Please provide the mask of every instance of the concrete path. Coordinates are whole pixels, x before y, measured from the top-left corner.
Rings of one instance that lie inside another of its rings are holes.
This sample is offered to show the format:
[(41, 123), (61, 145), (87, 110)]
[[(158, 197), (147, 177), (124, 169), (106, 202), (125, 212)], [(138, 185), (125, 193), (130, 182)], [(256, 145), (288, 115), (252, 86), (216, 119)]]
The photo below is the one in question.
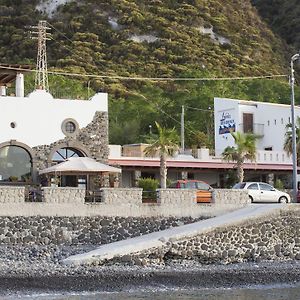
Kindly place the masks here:
[(65, 265), (82, 265), (89, 264), (95, 261), (109, 260), (115, 257), (131, 254), (156, 247), (162, 247), (166, 242), (170, 241), (170, 242), (191, 237), (211, 231), (219, 227), (223, 227), (231, 225), (236, 225), (243, 222), (260, 217), (271, 215), (290, 205), (288, 204), (252, 204), (244, 208), (220, 216), (181, 226), (157, 232), (152, 233), (137, 237), (108, 244), (103, 245), (92, 251), (85, 253), (71, 256), (62, 261)]

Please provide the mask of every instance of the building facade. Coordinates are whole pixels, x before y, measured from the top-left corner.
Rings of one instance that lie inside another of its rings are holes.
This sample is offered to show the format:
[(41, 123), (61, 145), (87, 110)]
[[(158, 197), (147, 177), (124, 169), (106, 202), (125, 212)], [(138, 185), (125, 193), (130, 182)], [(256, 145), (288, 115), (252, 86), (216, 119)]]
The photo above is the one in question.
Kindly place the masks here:
[[(0, 77), (1, 94), (0, 101), (0, 183), (9, 181), (28, 182), (37, 182), (37, 175), (39, 170), (60, 162), (70, 157), (83, 156), (91, 157), (101, 162), (107, 162), (108, 156), (108, 102), (106, 93), (98, 93), (89, 100), (54, 99), (51, 94), (43, 90), (36, 90), (25, 97), (23, 77), (17, 69), (15, 73), (16, 83), (16, 94), (8, 97), (5, 92), (5, 86)], [(0, 68), (0, 75), (7, 71)]]
[[(286, 131), (286, 125), (291, 122), (291, 110), (289, 105), (278, 104), (219, 98), (214, 98), (215, 149), (215, 156), (209, 155), (208, 149), (198, 149), (189, 156), (183, 156), (179, 155), (168, 159), (167, 163), (168, 171), (168, 179), (172, 181), (189, 178), (192, 179), (203, 180), (216, 187), (229, 187), (232, 183), (230, 178), (235, 167), (234, 163), (229, 163), (222, 160), (222, 153), (227, 146), (235, 146), (234, 140), (230, 133), (239, 131), (244, 133), (249, 132), (258, 135), (256, 162), (247, 162), (244, 164), (245, 176), (245, 180), (252, 181), (262, 181), (274, 184), (279, 178), (287, 189), (291, 183), (292, 164), (292, 160), (283, 149), (284, 140)], [(138, 145), (124, 145), (122, 149), (115, 146), (111, 146), (109, 160), (111, 164), (115, 164), (122, 167), (122, 186), (134, 186), (140, 177), (150, 177), (159, 179), (159, 157), (149, 158), (145, 157), (143, 151), (145, 145), (142, 144)], [(300, 116), (300, 108), (296, 107), (296, 116)]]
[[(215, 154), (219, 157), (227, 146), (235, 146), (234, 140), (230, 133), (232, 132), (253, 133), (257, 135), (258, 139), (256, 144), (257, 148), (257, 162), (282, 163), (291, 163), (291, 159), (283, 149), (286, 130), (286, 125), (291, 123), (291, 109), (290, 105), (240, 100), (219, 98), (214, 98), (214, 105), (215, 139)], [(296, 117), (300, 117), (300, 108), (296, 106), (295, 111)]]

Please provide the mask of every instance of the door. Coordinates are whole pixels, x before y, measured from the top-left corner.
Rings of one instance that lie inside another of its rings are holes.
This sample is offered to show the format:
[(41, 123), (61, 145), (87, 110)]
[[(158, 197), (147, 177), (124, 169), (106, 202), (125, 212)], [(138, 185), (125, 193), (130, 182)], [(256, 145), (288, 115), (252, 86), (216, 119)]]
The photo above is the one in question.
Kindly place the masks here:
[(272, 202), (276, 201), (276, 192), (274, 188), (270, 185), (265, 183), (259, 183), (260, 191), (260, 195), (262, 203), (263, 202)]
[(244, 133), (253, 133), (253, 114), (249, 113), (243, 113), (243, 129)]
[(260, 195), (261, 196), (259, 188), (257, 183), (253, 183), (249, 185), (247, 189), (248, 189), (248, 193), (250, 197), (251, 196), (253, 200), (253, 202), (259, 202), (261, 199)]

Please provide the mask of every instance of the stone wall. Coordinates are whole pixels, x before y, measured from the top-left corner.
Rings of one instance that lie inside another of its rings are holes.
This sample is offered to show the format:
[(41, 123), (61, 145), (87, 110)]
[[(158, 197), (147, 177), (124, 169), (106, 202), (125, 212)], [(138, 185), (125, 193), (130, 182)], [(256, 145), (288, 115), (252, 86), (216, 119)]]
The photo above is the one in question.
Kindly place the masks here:
[(78, 130), (75, 136), (67, 137), (61, 140), (55, 142), (49, 145), (41, 145), (33, 148), (35, 155), (36, 165), (39, 170), (43, 169), (49, 166), (51, 163), (52, 156), (55, 152), (57, 150), (64, 147), (72, 147), (83, 152), (87, 156), (91, 157), (101, 162), (107, 162), (109, 152), (108, 141), (108, 116), (107, 112), (96, 112), (92, 122), (85, 127)]
[(232, 204), (241, 204), (241, 205), (250, 203), (249, 199), (248, 194), (248, 192), (245, 198), (245, 190), (222, 189), (215, 189), (214, 192), (214, 203), (223, 205)]
[(62, 189), (57, 187), (43, 187), (42, 190), (43, 198), (43, 202), (48, 203), (67, 203), (75, 205), (81, 204), (83, 205), (84, 204), (85, 194), (85, 189), (76, 188), (68, 187)]
[(108, 218), (102, 217), (44, 217), (37, 216), (33, 217), (0, 217), (0, 244), (15, 245), (28, 245), (32, 244), (39, 245), (99, 245), (113, 242), (177, 226), (199, 220), (200, 219), (184, 218), (130, 218), (112, 217)]
[(196, 204), (196, 190), (182, 189), (183, 190), (173, 189), (160, 189), (159, 192), (158, 202), (162, 205), (170, 205), (181, 206), (192, 205)]
[[(85, 202), (85, 190), (78, 188), (68, 188), (46, 187), (42, 188), (42, 197), (37, 199), (40, 203), (32, 202), (25, 202), (24, 193), (24, 187), (9, 187), (1, 186), (0, 203), (0, 216), (80, 216), (84, 217), (93, 216), (148, 217), (166, 217), (173, 216), (178, 218), (185, 217), (210, 217), (215, 216), (240, 208), (249, 204), (250, 200), (246, 191), (237, 192), (231, 190), (217, 191), (214, 202), (210, 204), (196, 203), (196, 190), (184, 190), (176, 189), (158, 190), (158, 197), (157, 202), (147, 203), (143, 203), (142, 198), (142, 189), (134, 188), (127, 189), (119, 188), (104, 188), (100, 190), (100, 197), (97, 202), (89, 203)], [(223, 203), (223, 198), (229, 202), (230, 194), (232, 198), (231, 203)]]
[(193, 260), (202, 264), (208, 264), (217, 263), (224, 264), (240, 262), (258, 262), (264, 260), (300, 260), (300, 208), (296, 205), (289, 205), (284, 209), (276, 213), (271, 218), (270, 216), (255, 218), (251, 220), (246, 220), (239, 224), (232, 225), (224, 228), (218, 228), (202, 234), (184, 239), (168, 241), (158, 248), (145, 250), (146, 251), (113, 259), (113, 261), (134, 264), (140, 264), (144, 265), (154, 263), (167, 263), (172, 260)]
[(25, 187), (7, 186), (0, 186), (0, 203), (23, 203), (25, 200)]
[(158, 197), (157, 202), (143, 203), (142, 196), (142, 190), (133, 188), (128, 189), (118, 188), (104, 188), (100, 190), (100, 196), (96, 202), (89, 203), (85, 202), (85, 190), (78, 188), (64, 188), (46, 187), (42, 188), (42, 197), (32, 200), (41, 202), (25, 202), (24, 196), (17, 194), (14, 188), (1, 186), (3, 197), (0, 196), (0, 216), (34, 216), (38, 215), (43, 216), (79, 216), (86, 217), (90, 216), (151, 217), (167, 217), (171, 216), (179, 218), (184, 217), (210, 217), (215, 216), (240, 208), (249, 204), (250, 200), (246, 190), (239, 193), (232, 191), (232, 202), (223, 204), (222, 197), (227, 200), (230, 196), (230, 190), (219, 191), (216, 195), (222, 199), (215, 198), (214, 202), (210, 204), (196, 203), (196, 190), (179, 190), (181, 189), (158, 190)]
[(122, 188), (118, 189), (118, 188), (113, 189), (109, 188), (101, 188), (103, 200), (101, 201), (106, 204), (113, 205), (124, 205), (128, 204), (133, 205), (138, 205), (142, 203), (142, 189), (140, 188)]

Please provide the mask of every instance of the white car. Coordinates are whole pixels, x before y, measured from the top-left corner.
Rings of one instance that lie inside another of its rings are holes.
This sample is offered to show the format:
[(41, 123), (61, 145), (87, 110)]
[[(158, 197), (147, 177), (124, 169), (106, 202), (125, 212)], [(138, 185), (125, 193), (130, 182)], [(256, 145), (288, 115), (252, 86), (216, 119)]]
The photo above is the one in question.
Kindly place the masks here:
[(291, 202), (291, 198), (290, 197), (287, 193), (279, 191), (272, 186), (266, 183), (260, 182), (241, 182), (243, 183), (238, 183), (233, 186), (233, 189), (247, 189), (251, 202), (269, 202), (286, 203)]

